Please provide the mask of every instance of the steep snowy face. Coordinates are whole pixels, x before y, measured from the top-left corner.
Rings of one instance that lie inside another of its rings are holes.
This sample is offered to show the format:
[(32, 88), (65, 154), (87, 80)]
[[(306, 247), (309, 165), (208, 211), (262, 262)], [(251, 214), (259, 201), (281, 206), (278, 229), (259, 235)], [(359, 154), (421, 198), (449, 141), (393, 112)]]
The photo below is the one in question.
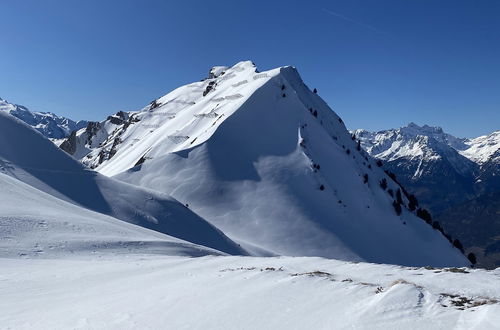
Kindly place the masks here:
[(10, 103), (0, 98), (0, 110), (8, 113), (18, 118), (37, 130), (48, 138), (55, 140), (63, 139), (69, 136), (72, 131), (80, 129), (88, 124), (86, 121), (78, 121), (76, 122), (67, 118), (58, 116), (52, 113), (46, 112), (32, 112), (25, 107), (20, 105)]
[[(377, 132), (370, 132), (363, 130), (358, 130), (351, 132), (360, 139), (363, 147), (369, 154), (386, 162), (386, 167), (402, 178), (403, 182), (409, 185), (422, 183), (422, 190), (426, 186), (433, 190), (437, 189), (443, 192), (441, 200), (448, 202), (453, 201), (448, 199), (449, 195), (457, 195), (456, 203), (472, 197), (478, 193), (493, 191), (500, 186), (500, 180), (498, 176), (500, 172), (500, 131), (473, 139), (460, 139), (446, 133), (440, 127), (419, 126), (412, 123), (405, 127)], [(434, 199), (431, 192), (426, 195)]]
[(27, 125), (9, 114), (0, 112), (0, 172), (17, 179), (59, 199), (93, 211), (185, 240), (230, 254), (247, 254), (238, 245), (230, 240), (220, 231), (173, 198), (163, 194), (138, 187), (106, 177), (86, 168), (81, 164), (66, 154), (47, 139)]
[[(457, 138), (443, 131), (440, 127), (421, 126), (411, 123), (404, 127), (376, 132), (371, 132), (361, 129), (352, 131), (362, 142), (363, 148), (373, 156), (381, 159), (391, 161), (403, 157), (409, 158), (423, 156), (431, 160), (433, 156), (438, 157), (443, 157), (442, 152), (454, 153), (449, 150), (454, 150), (460, 155), (479, 165), (482, 165), (490, 161), (499, 162), (498, 153), (500, 149), (500, 131), (496, 131), (490, 134), (471, 139), (461, 138)], [(415, 141), (426, 139), (426, 141), (416, 148), (410, 151), (415, 143)], [(426, 148), (428, 149), (432, 147), (433, 150), (426, 152)], [(430, 142), (434, 142), (434, 146), (429, 146)]]
[(492, 162), (500, 164), (500, 131), (496, 131), (488, 135), (466, 140), (464, 142), (465, 146), (461, 148), (456, 148), (462, 155), (466, 157), (479, 164), (484, 164), (488, 162)]
[(411, 122), (409, 125), (398, 129), (394, 129), (376, 132), (370, 132), (365, 130), (359, 129), (352, 132), (361, 142), (363, 148), (372, 156), (389, 162), (400, 161), (419, 163), (413, 175), (416, 179), (425, 174), (424, 168), (426, 164), (434, 162), (445, 162), (455, 171), (461, 175), (470, 175), (477, 167), (473, 162), (460, 155), (456, 148), (466, 148), (465, 139), (458, 139), (446, 133), (439, 127), (432, 127), (425, 125), (421, 127)]
[(208, 79), (181, 87), (154, 101), (140, 111), (128, 113), (127, 121), (112, 129), (111, 135), (83, 157), (83, 161), (92, 164), (99, 172), (133, 184), (170, 194), (199, 214), (254, 255), (310, 255), (351, 260), (362, 260), (410, 265), (464, 265), (468, 262), (439, 232), (414, 215), (415, 210), (399, 186), (388, 177), (351, 137), (341, 120), (318, 95), (309, 90), (293, 67), (283, 67), (259, 73), (251, 62), (239, 62), (234, 67), (212, 70)]

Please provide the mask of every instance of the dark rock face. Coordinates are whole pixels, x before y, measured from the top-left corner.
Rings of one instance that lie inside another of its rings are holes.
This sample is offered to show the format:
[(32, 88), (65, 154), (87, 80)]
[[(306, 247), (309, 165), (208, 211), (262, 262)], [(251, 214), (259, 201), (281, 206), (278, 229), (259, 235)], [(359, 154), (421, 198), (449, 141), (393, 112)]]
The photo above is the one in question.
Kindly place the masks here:
[(60, 148), (70, 155), (74, 155), (76, 151), (76, 146), (77, 140), (76, 135), (76, 131), (73, 131), (67, 139), (63, 141), (63, 142), (60, 146)]

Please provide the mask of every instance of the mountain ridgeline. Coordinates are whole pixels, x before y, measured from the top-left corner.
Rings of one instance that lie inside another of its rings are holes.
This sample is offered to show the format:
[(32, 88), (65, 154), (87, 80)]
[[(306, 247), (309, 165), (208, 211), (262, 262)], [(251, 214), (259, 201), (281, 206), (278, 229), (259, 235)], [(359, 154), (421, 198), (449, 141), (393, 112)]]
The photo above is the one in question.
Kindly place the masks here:
[(413, 197), (378, 166), (376, 161), (354, 140), (342, 121), (317, 94), (304, 84), (295, 68), (286, 66), (260, 73), (252, 62), (244, 61), (230, 67), (219, 66), (211, 69), (208, 78), (178, 88), (137, 111), (121, 112), (74, 132), (61, 144), (61, 148), (90, 168), (122, 182), (172, 196), (218, 229), (250, 255), (263, 256), (282, 255), (327, 257), (355, 261), (364, 261), (410, 265), (468, 265), (468, 260), (460, 253), (461, 245), (443, 234), (443, 229), (430, 221)]
[(498, 201), (500, 186), (500, 131), (472, 139), (457, 138), (445, 132), (440, 127), (420, 126), (412, 123), (405, 127), (376, 132), (361, 130), (352, 131), (353, 136), (360, 141), (360, 145), (372, 156), (383, 161), (383, 168), (394, 174), (408, 191), (416, 196), (423, 206), (430, 210), (435, 220), (440, 222), (454, 237), (458, 237), (465, 247), (468, 253), (474, 253), (477, 257), (479, 266), (493, 268), (500, 266), (500, 249), (498, 244), (500, 229), (500, 207)]
[(10, 103), (0, 97), (0, 112), (5, 112), (23, 121), (57, 144), (59, 140), (63, 139), (69, 136), (71, 132), (83, 128), (87, 125), (87, 121), (79, 120), (81, 121), (74, 121), (68, 118), (62, 117), (49, 112), (39, 112), (31, 111), (27, 108), (21, 105)]

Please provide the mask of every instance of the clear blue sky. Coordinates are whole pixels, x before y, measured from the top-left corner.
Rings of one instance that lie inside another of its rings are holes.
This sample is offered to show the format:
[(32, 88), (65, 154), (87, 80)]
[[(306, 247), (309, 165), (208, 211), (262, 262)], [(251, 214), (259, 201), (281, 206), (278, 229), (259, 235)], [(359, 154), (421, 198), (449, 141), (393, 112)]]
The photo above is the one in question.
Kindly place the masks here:
[(382, 129), (401, 126), (411, 121), (421, 124), (438, 125), (458, 136), (476, 136), (500, 129), (500, 0), (467, 1), (424, 0), (322, 1), (176, 1), (132, 0), (111, 1), (99, 0), (24, 0), (20, 1), (0, 1), (0, 97), (39, 111), (50, 111), (76, 119), (100, 120), (119, 110), (135, 110), (180, 85), (204, 78), (212, 65), (230, 65), (250, 58), (262, 70), (284, 65), (296, 65), (307, 85), (318, 88), (320, 94), (351, 128)]

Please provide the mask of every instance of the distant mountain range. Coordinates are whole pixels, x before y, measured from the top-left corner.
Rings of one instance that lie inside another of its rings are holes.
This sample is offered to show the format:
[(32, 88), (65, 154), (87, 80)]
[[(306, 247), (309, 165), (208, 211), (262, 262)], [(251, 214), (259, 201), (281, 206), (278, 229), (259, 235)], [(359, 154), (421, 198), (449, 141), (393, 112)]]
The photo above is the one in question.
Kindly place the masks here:
[(72, 131), (80, 129), (87, 125), (87, 121), (82, 120), (76, 121), (47, 112), (41, 112), (31, 111), (24, 106), (16, 104), (10, 103), (0, 97), (0, 111), (8, 113), (16, 117), (32, 127), (48, 138), (54, 140), (65, 139)]
[(455, 137), (445, 132), (439, 127), (421, 126), (411, 123), (405, 127), (374, 132), (359, 129), (351, 132), (361, 142), (361, 146), (372, 156), (383, 161), (385, 169), (396, 174), (397, 178), (423, 205), (431, 210), (434, 217), (450, 230), (451, 234), (459, 238), (469, 249), (479, 255), (480, 265), (491, 267), (500, 266), (500, 260), (500, 130), (487, 135), (471, 139)]

